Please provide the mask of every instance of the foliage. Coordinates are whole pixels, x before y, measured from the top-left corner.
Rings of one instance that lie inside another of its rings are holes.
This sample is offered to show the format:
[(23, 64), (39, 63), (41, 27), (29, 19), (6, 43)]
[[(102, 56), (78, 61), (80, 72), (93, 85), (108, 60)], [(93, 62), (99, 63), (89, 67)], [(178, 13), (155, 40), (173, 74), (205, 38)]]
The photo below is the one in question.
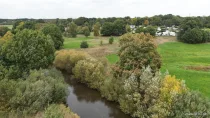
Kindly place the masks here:
[(62, 104), (52, 104), (48, 106), (46, 110), (45, 108), (44, 117), (45, 118), (79, 118), (79, 117), (78, 115), (73, 113), (70, 109), (71, 108), (69, 108)]
[(102, 25), (101, 34), (105, 36), (109, 36), (113, 35), (114, 36), (118, 36), (123, 34), (126, 33), (126, 26), (123, 20), (117, 20), (113, 23), (109, 22), (106, 22)]
[(113, 26), (114, 30), (113, 28), (113, 35), (119, 36), (124, 34), (125, 32), (126, 34), (126, 26), (124, 21), (119, 19), (115, 21), (114, 20)]
[(93, 27), (94, 36), (99, 36), (100, 35), (99, 31), (100, 33), (100, 26), (101, 26), (99, 22), (97, 22)]
[(80, 48), (88, 48), (89, 46), (87, 42), (88, 41), (82, 41), (80, 45)]
[(138, 34), (131, 34), (129, 33), (122, 36), (121, 37), (119, 42), (120, 48), (118, 55), (120, 59), (117, 63), (117, 64), (116, 68), (115, 66), (116, 76), (122, 76), (122, 72), (123, 74), (124, 72), (128, 74), (130, 73), (137, 72), (136, 74), (141, 74), (139, 70), (148, 66), (150, 66), (154, 73), (160, 69), (161, 65), (160, 55), (158, 53), (156, 49), (157, 48), (155, 44), (154, 43), (153, 38), (151, 35), (147, 34), (142, 34), (144, 33)]
[(82, 27), (83, 28), (82, 26), (78, 26), (77, 29), (77, 34), (84, 34)]
[(139, 77), (137, 77), (133, 74), (127, 79), (125, 78), (123, 86), (123, 93), (119, 98), (120, 108), (126, 113), (130, 114), (134, 117), (142, 118), (145, 117), (152, 117), (154, 113), (153, 110), (154, 110), (154, 106), (156, 103), (159, 96), (160, 90), (160, 81), (161, 79), (159, 74), (157, 73), (154, 77), (152, 71), (150, 68), (146, 68), (142, 73), (143, 74)]
[(66, 70), (67, 72), (72, 73), (72, 69), (74, 68), (78, 61), (86, 59), (89, 55), (84, 52), (80, 51), (70, 50), (60, 50), (62, 51), (57, 51), (55, 54), (55, 58), (54, 63), (53, 61), (55, 67), (62, 70)]
[(201, 23), (198, 21), (190, 19), (185, 19), (180, 26), (179, 30), (180, 28), (180, 30), (178, 34), (178, 40), (182, 41), (186, 43), (201, 43), (206, 41), (204, 40), (203, 39), (203, 31), (199, 28), (201, 28)]
[(195, 118), (200, 117), (207, 118), (209, 116), (210, 112), (210, 103), (209, 99), (205, 98), (203, 95), (198, 92), (194, 91), (189, 91), (182, 94), (179, 94), (175, 97), (174, 98), (171, 109), (171, 112), (169, 116), (172, 118), (179, 118), (183, 117), (188, 118)]
[(147, 26), (149, 25), (149, 20), (147, 19), (144, 21), (144, 25)]
[(9, 30), (9, 28), (8, 27), (0, 26), (0, 37), (3, 37)]
[(83, 28), (83, 32), (86, 37), (90, 36), (90, 32), (88, 27), (86, 26), (84, 27)]
[(101, 30), (101, 34), (105, 36), (109, 36), (113, 35), (113, 30), (114, 26), (113, 23), (109, 22), (105, 22), (102, 26)]
[(29, 76), (24, 80), (16, 80), (18, 81), (3, 79), (0, 83), (3, 85), (0, 85), (1, 99), (0, 101), (4, 103), (4, 107), (3, 109), (7, 110), (11, 110), (16, 112), (30, 114), (37, 113), (38, 111), (42, 111), (48, 104), (55, 103), (60, 103), (65, 102), (66, 93), (67, 87), (65, 83), (64, 85), (64, 79), (62, 76), (60, 72), (55, 69), (46, 70), (44, 69), (40, 69), (39, 71), (35, 70), (31, 71)]
[(75, 76), (76, 79), (79, 79), (80, 82), (87, 84), (90, 88), (99, 89), (103, 83), (105, 79), (105, 68), (103, 64), (99, 61), (93, 58), (90, 57), (84, 60), (82, 60), (78, 62), (73, 70), (73, 72)]
[(192, 28), (194, 29), (189, 29), (186, 31), (185, 32), (182, 36), (181, 40), (186, 43), (190, 43), (194, 44), (197, 43), (201, 43), (205, 42), (205, 39), (203, 37), (203, 33), (204, 31), (197, 28)]
[(55, 51), (53, 43), (50, 37), (45, 36), (42, 32), (38, 31), (28, 30), (22, 30), (24, 31), (17, 32), (14, 37), (13, 40), (8, 41), (8, 43), (6, 43), (1, 47), (0, 54), (2, 57), (0, 62), (7, 68), (10, 72), (6, 73), (10, 79), (16, 79), (22, 76), (24, 72), (28, 73), (30, 69), (33, 69), (46, 68), (51, 64), (54, 59), (54, 51)]
[(110, 37), (109, 40), (109, 44), (113, 44), (114, 41), (114, 37)]
[(9, 31), (5, 32), (7, 33), (0, 39), (7, 41), (7, 40), (11, 40), (12, 39), (14, 35)]
[(63, 45), (64, 39), (63, 39), (61, 30), (56, 25), (52, 24), (45, 26), (42, 30), (42, 31), (45, 35), (49, 35), (52, 39), (54, 43), (55, 49), (60, 49)]
[(127, 33), (131, 32), (131, 29), (129, 25), (126, 25), (126, 31)]
[(148, 33), (153, 36), (157, 35), (156, 34), (156, 28), (151, 26), (149, 26), (145, 28), (141, 27), (139, 27), (136, 29), (136, 33), (142, 33), (142, 32), (146, 34), (147, 33)]
[(73, 22), (71, 22), (68, 27), (66, 32), (67, 34), (67, 36), (72, 37), (76, 37), (77, 35), (77, 25)]

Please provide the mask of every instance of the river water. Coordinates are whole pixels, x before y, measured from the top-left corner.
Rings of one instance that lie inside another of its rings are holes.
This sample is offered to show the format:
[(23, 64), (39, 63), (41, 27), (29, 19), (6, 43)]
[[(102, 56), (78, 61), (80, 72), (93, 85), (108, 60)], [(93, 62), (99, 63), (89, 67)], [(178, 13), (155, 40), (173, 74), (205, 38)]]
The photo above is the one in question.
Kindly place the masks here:
[(65, 75), (66, 82), (70, 85), (69, 86), (68, 88), (70, 93), (67, 99), (67, 103), (71, 110), (76, 113), (82, 118), (131, 118), (131, 117), (125, 114), (119, 109), (119, 105), (114, 102), (112, 102), (108, 101), (101, 97), (100, 93), (97, 91), (89, 88), (85, 85), (77, 82), (75, 80), (71, 79), (70, 75)]

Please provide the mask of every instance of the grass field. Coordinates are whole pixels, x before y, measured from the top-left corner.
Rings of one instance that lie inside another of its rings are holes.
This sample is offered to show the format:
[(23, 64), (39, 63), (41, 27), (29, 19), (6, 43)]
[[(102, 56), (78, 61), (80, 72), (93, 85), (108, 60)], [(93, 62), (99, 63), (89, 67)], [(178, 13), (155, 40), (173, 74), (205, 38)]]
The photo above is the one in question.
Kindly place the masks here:
[[(160, 44), (158, 47), (158, 51), (160, 54), (162, 58), (162, 66), (161, 71), (164, 73), (167, 69), (171, 75), (174, 75), (179, 79), (185, 80), (186, 85), (190, 88), (194, 90), (198, 90), (202, 92), (202, 93), (210, 98), (210, 48), (210, 44), (186, 44), (179, 42), (166, 42), (168, 43)], [(106, 56), (110, 63), (115, 63), (118, 59), (118, 58), (115, 53), (110, 55)], [(192, 68), (187, 68), (190, 67)]]
[[(97, 47), (101, 46), (100, 45), (101, 40), (103, 43), (103, 45), (107, 45), (109, 41), (109, 37), (94, 37), (91, 33), (91, 36), (87, 37), (86, 37), (83, 35), (79, 35), (75, 38), (69, 38), (65, 37), (64, 40), (64, 49), (76, 49), (80, 48), (80, 45), (82, 41), (87, 41), (89, 45), (90, 48)], [(115, 42), (117, 42), (118, 38), (115, 37)]]
[[(210, 48), (210, 44), (186, 44), (179, 42), (173, 42), (168, 43), (165, 43), (158, 46), (158, 50), (162, 58), (162, 66), (161, 71), (164, 72), (168, 70), (171, 75), (175, 75), (179, 79), (185, 80), (186, 83), (188, 87), (194, 90), (198, 90), (210, 98)], [(190, 67), (192, 68), (187, 68)]]
[(12, 29), (13, 25), (0, 25), (0, 26), (4, 26), (10, 28), (8, 29)]

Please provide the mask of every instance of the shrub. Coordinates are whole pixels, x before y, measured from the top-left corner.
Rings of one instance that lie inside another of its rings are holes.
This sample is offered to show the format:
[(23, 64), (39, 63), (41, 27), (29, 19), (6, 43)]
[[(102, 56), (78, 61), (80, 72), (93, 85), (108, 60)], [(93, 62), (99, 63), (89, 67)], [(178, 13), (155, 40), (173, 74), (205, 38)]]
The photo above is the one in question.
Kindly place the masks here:
[(154, 72), (158, 71), (161, 66), (161, 63), (160, 56), (157, 51), (157, 48), (153, 40), (153, 38), (151, 35), (147, 34), (142, 34), (144, 33), (138, 34), (133, 34), (129, 33), (120, 37), (119, 43), (120, 45), (120, 49), (118, 53), (119, 57), (119, 61), (117, 63), (116, 67), (114, 68), (116, 73), (115, 72), (115, 76), (122, 76), (122, 75), (124, 72), (130, 75), (129, 73), (133, 73), (133, 72), (137, 74), (141, 74), (139, 70), (148, 66), (150, 66), (153, 71)]
[(203, 40), (203, 31), (197, 28), (192, 28), (194, 29), (188, 29), (183, 35), (181, 39), (183, 40), (181, 41), (184, 41), (186, 43), (192, 43), (192, 44), (205, 42), (205, 40)]
[(84, 34), (86, 37), (90, 36), (90, 32), (88, 27), (86, 25), (83, 29)]
[(68, 26), (66, 33), (67, 33), (67, 36), (72, 37), (76, 37), (77, 35), (77, 25), (73, 22), (71, 22)]
[(54, 25), (55, 24), (51, 24), (46, 26), (42, 29), (42, 32), (46, 35), (52, 36), (51, 37), (54, 43), (55, 49), (60, 49), (63, 45), (64, 40), (62, 36), (62, 33), (58, 26)]
[(84, 34), (82, 27), (83, 26), (78, 26), (77, 29), (77, 34)]
[(9, 31), (5, 32), (7, 33), (2, 37), (2, 40), (6, 40), (4, 41), (11, 40), (12, 39), (14, 35)]
[(62, 104), (52, 104), (51, 106), (50, 104), (44, 112), (44, 118), (80, 118), (79, 116), (71, 111), (70, 108), (69, 108)]
[(146, 33), (144, 34), (148, 33), (153, 36), (157, 35), (156, 34), (156, 28), (151, 26), (149, 26), (145, 28), (141, 27), (139, 27), (136, 29), (136, 33)]
[(113, 23), (109, 22), (105, 22), (102, 26), (101, 30), (101, 34), (104, 36), (109, 36), (113, 35), (113, 30), (114, 26)]
[(210, 112), (210, 103), (209, 99), (208, 99), (201, 94), (201, 93), (193, 91), (189, 91), (182, 94), (179, 94), (175, 97), (174, 98), (171, 109), (171, 112), (169, 116), (175, 118), (179, 118), (183, 117), (187, 118), (198, 117), (207, 118), (209, 116)]
[(69, 50), (60, 50), (62, 51), (57, 51), (55, 54), (55, 58), (54, 63), (53, 61), (55, 67), (62, 70), (66, 70), (67, 72), (72, 73), (72, 69), (74, 68), (78, 61), (86, 59), (89, 55), (86, 53), (81, 51)]
[(61, 103), (65, 102), (65, 100), (67, 93), (67, 87), (64, 81), (64, 79), (60, 72), (54, 69), (49, 70), (40, 69), (40, 70), (36, 71), (38, 70), (31, 71), (29, 76), (28, 76), (26, 80), (22, 80), (18, 81), (16, 87), (15, 92), (12, 96), (9, 101), (10, 107), (11, 109), (19, 112), (32, 113), (37, 113), (38, 111), (42, 111), (48, 104), (55, 103)]
[(160, 81), (161, 79), (159, 74), (157, 73), (154, 77), (152, 70), (148, 67), (143, 71), (141, 76), (139, 77), (138, 77), (133, 74), (127, 79), (125, 78), (123, 86), (123, 94), (119, 98), (120, 108), (126, 113), (130, 114), (134, 117), (140, 117), (138, 118), (149, 117), (147, 118), (152, 117), (153, 113), (154, 115), (153, 108), (156, 103), (159, 96), (160, 88)]
[(0, 26), (0, 37), (3, 37), (9, 30), (9, 28), (8, 27)]
[(50, 37), (45, 36), (42, 32), (38, 31), (30, 30), (22, 30), (24, 31), (17, 32), (12, 40), (9, 41), (2, 46), (0, 50), (0, 54), (2, 57), (0, 61), (2, 62), (1, 64), (8, 70), (12, 70), (9, 72), (12, 72), (10, 77), (16, 79), (22, 76), (25, 71), (27, 73), (32, 69), (47, 68), (53, 62), (54, 58), (54, 53), (55, 49), (52, 41)]
[(100, 23), (98, 21), (93, 27), (94, 36), (99, 36), (100, 35), (99, 31), (100, 33)]
[(111, 36), (109, 39), (109, 44), (113, 44), (114, 40), (113, 36), (112, 38)]
[(89, 46), (87, 42), (88, 41), (82, 41), (80, 45), (80, 48), (88, 48)]
[(90, 57), (84, 60), (82, 60), (78, 62), (73, 70), (73, 72), (75, 76), (75, 78), (79, 80), (81, 82), (87, 84), (90, 88), (99, 89), (100, 89), (101, 85), (102, 85), (105, 78), (105, 69), (103, 64), (97, 60), (93, 58)]

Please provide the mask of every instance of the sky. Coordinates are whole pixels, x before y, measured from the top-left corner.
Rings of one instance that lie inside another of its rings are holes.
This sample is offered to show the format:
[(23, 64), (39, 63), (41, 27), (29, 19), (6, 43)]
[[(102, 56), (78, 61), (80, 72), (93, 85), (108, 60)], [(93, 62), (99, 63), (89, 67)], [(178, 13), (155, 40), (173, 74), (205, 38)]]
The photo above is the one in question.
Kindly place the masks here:
[(184, 16), (210, 16), (210, 0), (0, 0), (0, 18), (11, 18), (9, 19), (18, 18), (37, 18), (35, 19), (44, 18), (77, 18), (82, 16), (90, 18), (91, 17), (101, 18), (106, 17), (123, 17), (127, 16), (134, 17), (139, 17), (152, 16), (161, 14), (165, 15), (166, 14), (170, 14)]

